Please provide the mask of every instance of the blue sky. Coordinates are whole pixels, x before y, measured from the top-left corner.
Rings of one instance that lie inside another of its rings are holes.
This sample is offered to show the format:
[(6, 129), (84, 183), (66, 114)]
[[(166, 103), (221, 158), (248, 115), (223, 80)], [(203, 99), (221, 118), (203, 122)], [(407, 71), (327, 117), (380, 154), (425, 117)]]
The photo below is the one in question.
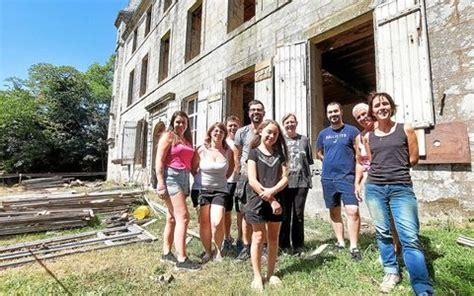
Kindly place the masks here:
[(71, 65), (81, 71), (87, 70), (88, 66), (96, 62), (103, 64), (114, 51), (116, 34), (114, 23), (119, 10), (126, 7), (128, 0), (0, 0), (0, 89), (4, 88), (5, 78), (12, 77), (27, 78), (29, 66), (42, 62), (57, 65)]

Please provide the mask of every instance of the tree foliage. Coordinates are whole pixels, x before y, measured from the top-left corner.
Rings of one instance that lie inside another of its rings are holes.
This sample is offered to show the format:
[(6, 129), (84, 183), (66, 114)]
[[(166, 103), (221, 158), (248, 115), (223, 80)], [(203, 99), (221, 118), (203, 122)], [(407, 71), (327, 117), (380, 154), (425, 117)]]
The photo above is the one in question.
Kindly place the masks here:
[(105, 170), (107, 149), (106, 142), (109, 106), (112, 94), (113, 60), (113, 55), (105, 65), (93, 64), (84, 74), (71, 66), (58, 66), (41, 63), (30, 66), (28, 80), (8, 79), (11, 84), (9, 89), (0, 92), (0, 145), (2, 149), (0, 153), (0, 169), (9, 172), (51, 172), (74, 171), (98, 171)]

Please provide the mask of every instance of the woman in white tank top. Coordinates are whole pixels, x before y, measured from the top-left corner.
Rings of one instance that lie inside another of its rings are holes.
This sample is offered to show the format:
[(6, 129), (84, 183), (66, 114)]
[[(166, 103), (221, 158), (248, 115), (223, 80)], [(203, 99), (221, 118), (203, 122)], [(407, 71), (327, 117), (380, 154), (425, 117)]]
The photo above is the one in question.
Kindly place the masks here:
[[(199, 217), (200, 225), (200, 236), (205, 252), (201, 262), (205, 263), (211, 259), (222, 260), (221, 247), (224, 236), (224, 225), (223, 220), (225, 208), (224, 207), (224, 202), (227, 196), (227, 179), (232, 173), (234, 168), (233, 153), (229, 146), (226, 143), (227, 131), (223, 123), (218, 122), (211, 125), (208, 131), (203, 145), (198, 148), (198, 152), (194, 160), (195, 166), (199, 165), (199, 171), (201, 175), (201, 190), (199, 196), (200, 213)], [(214, 251), (211, 249), (214, 244)]]

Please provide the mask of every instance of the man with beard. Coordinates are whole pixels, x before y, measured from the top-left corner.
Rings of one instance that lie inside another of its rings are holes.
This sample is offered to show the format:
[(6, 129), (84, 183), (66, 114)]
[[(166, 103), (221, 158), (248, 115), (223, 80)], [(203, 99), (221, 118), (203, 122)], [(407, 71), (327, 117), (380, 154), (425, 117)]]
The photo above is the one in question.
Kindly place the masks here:
[[(240, 210), (243, 214), (247, 200), (246, 199), (246, 184), (248, 183), (247, 164), (250, 143), (257, 130), (258, 126), (262, 123), (265, 113), (263, 102), (257, 100), (253, 100), (248, 103), (249, 110), (248, 113), (251, 123), (237, 130), (234, 141), (237, 148), (240, 154), (240, 176), (236, 188), (235, 195), (240, 201)], [(250, 257), (250, 246), (252, 231), (250, 225), (246, 224), (245, 217), (242, 220), (242, 235), (243, 247), (241, 250), (237, 250), (238, 254), (237, 259), (242, 260), (248, 260)]]
[(348, 124), (344, 124), (342, 117), (343, 114), (341, 105), (336, 102), (330, 102), (327, 107), (327, 117), (330, 123), (330, 126), (322, 130), (319, 135), (316, 144), (318, 157), (323, 163), (321, 180), (325, 204), (329, 211), (333, 229), (337, 240), (336, 248), (340, 250), (345, 249), (344, 232), (344, 227), (341, 212), (341, 201), (344, 205), (347, 217), (348, 231), (350, 246), (349, 251), (351, 256), (354, 261), (360, 261), (362, 258), (357, 246), (360, 227), (360, 217), (358, 204), (358, 200), (354, 192), (355, 166), (355, 140), (360, 131), (357, 128)]

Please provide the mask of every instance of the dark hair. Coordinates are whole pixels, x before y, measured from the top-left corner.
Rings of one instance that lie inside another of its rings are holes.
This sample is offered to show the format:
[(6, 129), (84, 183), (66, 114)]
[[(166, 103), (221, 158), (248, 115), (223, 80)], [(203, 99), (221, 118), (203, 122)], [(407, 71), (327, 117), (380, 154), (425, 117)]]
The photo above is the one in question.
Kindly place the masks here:
[(338, 102), (332, 101), (334, 102), (331, 102), (327, 105), (326, 110), (327, 112), (327, 108), (332, 105), (336, 105), (338, 106), (340, 111), (341, 111), (343, 110), (342, 105)]
[(235, 115), (230, 115), (226, 117), (225, 124), (226, 124), (230, 121), (240, 122), (239, 123), (240, 125), (241, 121), (239, 117)]
[(375, 122), (376, 120), (376, 119), (373, 115), (373, 101), (376, 99), (374, 98), (382, 97), (389, 101), (389, 103), (391, 107), (391, 116), (395, 115), (396, 113), (397, 108), (395, 103), (393, 99), (388, 93), (382, 92), (376, 92), (372, 94), (371, 94), (368, 99), (368, 105), (369, 107), (368, 114)]
[(277, 140), (274, 145), (274, 148), (275, 146), (278, 152), (279, 152), (287, 159), (288, 152), (287, 151), (287, 146), (283, 135), (282, 130), (279, 125), (275, 120), (267, 119), (266, 118), (259, 126), (255, 135), (252, 139), (249, 146), (253, 149), (259, 146), (261, 142), (261, 134), (262, 130), (270, 124), (274, 124), (278, 129), (279, 133)]
[[(169, 132), (173, 132), (176, 136), (174, 129), (174, 123), (175, 119), (179, 116), (185, 118), (187, 122), (187, 127), (184, 133), (184, 138), (188, 143), (192, 145), (193, 143), (192, 136), (189, 124), (189, 118), (187, 114), (183, 111), (175, 111), (172, 115), (168, 129)], [(178, 137), (174, 137), (173, 144), (176, 144), (177, 138)]]
[(262, 105), (263, 109), (264, 110), (265, 110), (265, 106), (264, 105), (261, 101), (257, 100), (251, 100), (248, 104), (249, 110), (252, 105), (256, 105), (258, 104)]
[(215, 123), (211, 125), (208, 129), (206, 134), (206, 138), (204, 140), (204, 145), (206, 148), (210, 148), (211, 144), (211, 133), (216, 127), (224, 131), (224, 136), (222, 142), (222, 148), (223, 146), (224, 150), (226, 150), (230, 147), (227, 144), (226, 140), (228, 133), (225, 125), (221, 122), (215, 122)]

